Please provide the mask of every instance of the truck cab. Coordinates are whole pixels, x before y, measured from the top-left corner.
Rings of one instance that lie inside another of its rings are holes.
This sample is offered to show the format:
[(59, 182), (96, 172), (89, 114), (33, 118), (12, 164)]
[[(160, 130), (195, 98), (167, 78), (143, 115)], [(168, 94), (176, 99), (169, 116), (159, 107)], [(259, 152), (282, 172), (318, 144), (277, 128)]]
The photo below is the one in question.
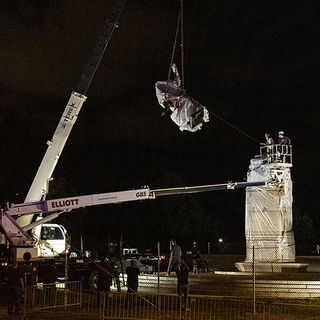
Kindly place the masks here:
[(68, 251), (69, 245), (68, 246), (69, 240), (68, 234), (66, 230), (62, 225), (51, 223), (46, 223), (40, 225), (36, 227), (31, 231), (33, 238), (37, 240), (38, 248), (38, 256), (46, 258), (55, 257), (65, 253)]

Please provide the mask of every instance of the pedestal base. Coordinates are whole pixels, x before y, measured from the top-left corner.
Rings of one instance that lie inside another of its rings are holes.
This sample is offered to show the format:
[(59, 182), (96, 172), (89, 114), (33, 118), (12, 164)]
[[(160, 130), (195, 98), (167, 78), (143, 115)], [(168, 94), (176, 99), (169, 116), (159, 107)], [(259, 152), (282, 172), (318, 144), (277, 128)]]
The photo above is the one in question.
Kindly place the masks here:
[[(284, 263), (272, 262), (262, 262), (258, 261), (260, 262), (255, 262), (254, 269), (255, 267), (255, 272), (261, 272), (282, 273), (287, 273), (306, 272), (307, 267), (308, 269), (308, 264), (306, 263), (288, 262), (289, 263), (283, 262)], [(251, 262), (237, 262), (236, 261), (235, 266), (239, 271), (246, 272), (252, 272), (253, 270), (253, 263)]]

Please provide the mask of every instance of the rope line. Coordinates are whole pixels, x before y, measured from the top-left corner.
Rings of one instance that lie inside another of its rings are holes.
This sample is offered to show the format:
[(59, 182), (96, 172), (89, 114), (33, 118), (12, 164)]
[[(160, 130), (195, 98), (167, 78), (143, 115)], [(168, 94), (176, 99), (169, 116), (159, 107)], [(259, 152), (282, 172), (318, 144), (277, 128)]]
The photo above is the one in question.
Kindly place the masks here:
[(215, 113), (209, 113), (214, 115), (213, 116), (217, 118), (221, 121), (230, 126), (242, 134), (254, 141), (258, 143), (260, 143), (260, 141), (259, 141), (242, 130), (237, 127), (231, 123), (225, 120), (219, 116)]

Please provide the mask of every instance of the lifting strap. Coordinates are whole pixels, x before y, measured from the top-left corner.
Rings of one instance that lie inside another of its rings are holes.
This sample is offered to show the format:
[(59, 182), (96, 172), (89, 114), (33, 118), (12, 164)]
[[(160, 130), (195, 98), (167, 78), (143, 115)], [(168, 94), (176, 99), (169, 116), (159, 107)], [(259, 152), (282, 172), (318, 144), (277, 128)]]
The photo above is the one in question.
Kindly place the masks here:
[[(170, 80), (172, 69), (172, 67), (174, 63), (175, 54), (177, 45), (179, 32), (180, 32), (180, 39), (181, 59), (181, 87), (184, 92), (184, 35), (183, 37), (184, 32), (183, 11), (183, 0), (180, 0), (180, 7), (177, 22), (177, 26), (172, 51), (170, 63), (168, 72), (167, 83), (167, 87), (168, 89), (168, 84)], [(167, 88), (166, 90), (166, 96), (167, 94)]]
[[(170, 63), (168, 73), (166, 90), (165, 95), (166, 97), (168, 88), (175, 56), (178, 39), (179, 33), (180, 31), (180, 38), (181, 60), (181, 88), (185, 93), (184, 78), (184, 18), (183, 20), (184, 12), (184, 5), (183, 0), (180, 0), (180, 7), (177, 22), (177, 26), (173, 45), (172, 50)], [(255, 142), (259, 142), (259, 141), (239, 128), (227, 121), (222, 118), (215, 113), (213, 113), (213, 116), (228, 125)], [(191, 127), (195, 126), (201, 122), (203, 117), (203, 109), (198, 109), (192, 116), (192, 120)]]

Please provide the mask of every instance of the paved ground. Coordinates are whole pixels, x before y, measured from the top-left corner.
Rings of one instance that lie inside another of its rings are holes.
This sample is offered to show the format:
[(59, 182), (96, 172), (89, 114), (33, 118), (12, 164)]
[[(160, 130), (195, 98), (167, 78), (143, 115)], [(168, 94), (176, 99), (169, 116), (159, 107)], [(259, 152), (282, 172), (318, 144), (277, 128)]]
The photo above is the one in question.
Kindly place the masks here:
[[(212, 272), (200, 274), (190, 274), (190, 294), (201, 294), (221, 296), (243, 296), (246, 291), (250, 297), (252, 290), (252, 283), (253, 279), (252, 274), (248, 274), (234, 271), (227, 271), (226, 269), (230, 270), (236, 261), (241, 261), (239, 256), (215, 256), (212, 262), (219, 270)], [(263, 290), (262, 292), (272, 296), (274, 291), (273, 289), (281, 290), (281, 297), (285, 296), (281, 287), (284, 281), (284, 288), (289, 288), (292, 298), (304, 298), (299, 291), (293, 294), (295, 288), (300, 288), (302, 283), (305, 283), (304, 293), (308, 291), (307, 287), (310, 282), (312, 289), (308, 290), (320, 297), (320, 256), (312, 256), (308, 257), (297, 257), (298, 262), (309, 263), (308, 272), (300, 273), (257, 273), (254, 280), (257, 281), (257, 288)], [(139, 293), (157, 293), (158, 279), (156, 275), (142, 275), (139, 280), (140, 284), (139, 289)], [(176, 278), (174, 274), (170, 277), (166, 277), (162, 273), (159, 281), (161, 294), (176, 294)], [(5, 319), (21, 319), (21, 316), (7, 316), (7, 297), (5, 289), (0, 290), (0, 320)], [(44, 315), (33, 315), (31, 319), (35, 320), (40, 319), (44, 319)], [(273, 287), (269, 284), (273, 282)], [(269, 291), (265, 291), (267, 286)]]

